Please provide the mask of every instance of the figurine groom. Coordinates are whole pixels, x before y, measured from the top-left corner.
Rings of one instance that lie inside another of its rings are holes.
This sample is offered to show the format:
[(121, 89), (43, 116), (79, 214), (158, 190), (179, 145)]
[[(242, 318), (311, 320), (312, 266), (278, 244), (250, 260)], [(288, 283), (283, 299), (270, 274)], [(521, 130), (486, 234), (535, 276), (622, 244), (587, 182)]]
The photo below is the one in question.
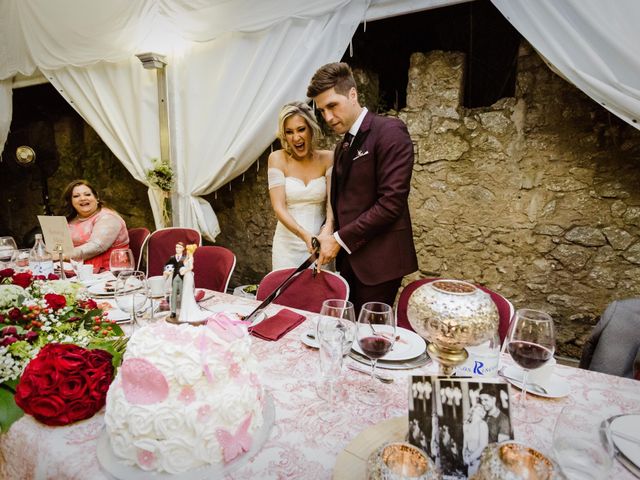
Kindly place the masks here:
[(175, 246), (175, 255), (169, 258), (165, 265), (164, 272), (164, 276), (167, 277), (172, 274), (172, 287), (170, 301), (170, 318), (176, 318), (176, 313), (179, 300), (182, 295), (184, 264), (186, 257), (184, 254), (185, 246), (183, 242), (178, 242)]

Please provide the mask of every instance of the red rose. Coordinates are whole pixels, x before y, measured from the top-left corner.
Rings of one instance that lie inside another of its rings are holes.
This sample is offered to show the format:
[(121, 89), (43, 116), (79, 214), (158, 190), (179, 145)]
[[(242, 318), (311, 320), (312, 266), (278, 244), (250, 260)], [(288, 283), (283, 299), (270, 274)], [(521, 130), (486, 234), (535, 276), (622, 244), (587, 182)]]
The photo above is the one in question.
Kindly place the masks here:
[(59, 280), (60, 277), (57, 274), (53, 273), (49, 273), (47, 277), (47, 280)]
[(113, 378), (112, 355), (104, 350), (89, 350), (75, 345), (51, 343), (42, 348), (39, 353), (27, 366), (16, 389), (15, 401), (28, 414), (48, 425), (64, 425), (90, 417), (105, 405), (107, 390)]
[(62, 295), (51, 293), (49, 293), (44, 296), (46, 302), (49, 307), (55, 310), (61, 309), (66, 306), (66, 298)]
[(91, 310), (99, 308), (98, 307), (97, 303), (92, 299), (88, 299), (88, 300), (80, 302), (81, 309), (82, 308), (83, 308), (87, 310)]
[(0, 270), (0, 279), (8, 278), (14, 275), (14, 270), (10, 268), (8, 268)]
[(22, 314), (20, 310), (15, 307), (10, 310), (7, 313), (10, 319), (14, 321), (17, 321), (22, 318)]
[(17, 328), (14, 326), (6, 326), (0, 330), (0, 335), (6, 336), (10, 335), (14, 335), (17, 334)]
[(26, 333), (26, 339), (28, 342), (32, 342), (36, 340), (37, 339), (39, 334), (36, 332), (31, 330)]
[(30, 286), (32, 282), (33, 278), (31, 274), (32, 273), (24, 272), (22, 273), (17, 273), (13, 275), (12, 280), (13, 284), (18, 285), (24, 288), (26, 288)]
[(75, 400), (81, 398), (85, 395), (87, 388), (87, 383), (85, 377), (78, 373), (77, 375), (68, 375), (63, 377), (59, 384), (60, 394), (65, 400)]
[(35, 396), (28, 400), (28, 403), (21, 403), (24, 401), (18, 397), (16, 392), (16, 402), (24, 411), (43, 423), (52, 426), (60, 426), (70, 423), (67, 412), (67, 404), (63, 399), (55, 395), (43, 396)]
[(0, 342), (0, 346), (4, 347), (7, 346), (8, 346), (18, 341), (17, 338), (16, 338), (12, 336), (7, 336), (1, 339)]

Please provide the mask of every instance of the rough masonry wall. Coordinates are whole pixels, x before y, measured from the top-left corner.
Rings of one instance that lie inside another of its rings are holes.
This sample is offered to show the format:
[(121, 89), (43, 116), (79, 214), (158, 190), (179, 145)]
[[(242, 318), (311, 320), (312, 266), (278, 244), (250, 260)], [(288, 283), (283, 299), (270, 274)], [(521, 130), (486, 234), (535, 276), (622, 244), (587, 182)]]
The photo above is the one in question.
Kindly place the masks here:
[(412, 55), (406, 108), (398, 115), (406, 122), (417, 149), (410, 203), (421, 272), (406, 280), (424, 276), (440, 276), (471, 280), (503, 293), (517, 308), (528, 307), (546, 310), (557, 320), (559, 353), (578, 357), (585, 339), (600, 313), (611, 300), (640, 295), (640, 132), (613, 117), (572, 86), (551, 72), (527, 44), (522, 47), (519, 56), (516, 98), (503, 99), (489, 108), (468, 110), (460, 107), (464, 60), (462, 54), (439, 52)]

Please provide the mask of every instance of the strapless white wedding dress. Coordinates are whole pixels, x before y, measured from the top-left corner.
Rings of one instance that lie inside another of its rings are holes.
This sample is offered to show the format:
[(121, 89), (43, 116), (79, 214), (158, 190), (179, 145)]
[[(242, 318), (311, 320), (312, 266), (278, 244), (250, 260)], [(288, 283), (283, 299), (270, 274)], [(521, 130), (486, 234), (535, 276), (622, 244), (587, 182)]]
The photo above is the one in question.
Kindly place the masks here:
[[(303, 181), (295, 177), (285, 177), (285, 187), (286, 203), (289, 212), (299, 225), (314, 235), (318, 234), (326, 216), (326, 200), (327, 194), (326, 177), (322, 176), (311, 180), (306, 186)], [(273, 239), (272, 260), (272, 270), (284, 268), (298, 267), (310, 255), (304, 242), (298, 237), (292, 233), (282, 224), (278, 221)]]

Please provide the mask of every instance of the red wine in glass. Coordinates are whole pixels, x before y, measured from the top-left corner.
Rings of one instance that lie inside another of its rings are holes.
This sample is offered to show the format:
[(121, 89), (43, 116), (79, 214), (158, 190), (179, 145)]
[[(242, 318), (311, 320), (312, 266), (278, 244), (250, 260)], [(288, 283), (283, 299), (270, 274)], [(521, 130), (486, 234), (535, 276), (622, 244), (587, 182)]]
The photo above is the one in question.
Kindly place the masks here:
[(359, 344), (364, 353), (371, 359), (378, 359), (384, 357), (390, 350), (393, 344), (389, 339), (381, 336), (367, 336), (359, 339)]
[(553, 351), (538, 344), (525, 341), (513, 341), (508, 344), (508, 349), (513, 359), (517, 364), (526, 369), (536, 369), (542, 367), (546, 362), (550, 360), (553, 355)]

